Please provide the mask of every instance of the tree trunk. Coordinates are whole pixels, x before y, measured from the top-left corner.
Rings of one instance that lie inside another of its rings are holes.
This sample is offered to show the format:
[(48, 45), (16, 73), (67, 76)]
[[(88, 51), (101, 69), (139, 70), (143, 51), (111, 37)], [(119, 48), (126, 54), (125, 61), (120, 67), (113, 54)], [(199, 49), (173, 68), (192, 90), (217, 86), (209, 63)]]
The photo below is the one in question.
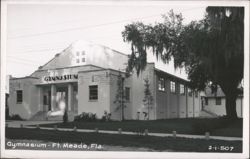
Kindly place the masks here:
[(231, 119), (235, 119), (238, 118), (237, 115), (236, 108), (236, 104), (237, 94), (228, 93), (224, 93), (226, 94), (226, 111), (227, 117)]

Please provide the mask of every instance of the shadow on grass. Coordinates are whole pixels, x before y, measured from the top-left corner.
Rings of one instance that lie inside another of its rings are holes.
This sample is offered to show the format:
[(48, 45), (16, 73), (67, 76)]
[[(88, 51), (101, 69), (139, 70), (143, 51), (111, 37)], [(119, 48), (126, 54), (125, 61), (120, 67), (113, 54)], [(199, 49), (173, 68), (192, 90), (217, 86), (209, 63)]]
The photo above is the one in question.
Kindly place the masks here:
[[(115, 146), (136, 147), (143, 147), (153, 149), (157, 151), (170, 151), (168, 150), (179, 152), (242, 152), (242, 141), (226, 141), (216, 140), (194, 139), (184, 138), (162, 137), (147, 136), (135, 135), (109, 134), (95, 133), (88, 133), (63, 131), (49, 130), (34, 129), (16, 128), (6, 128), (6, 139), (29, 140), (41, 140), (46, 142), (73, 143), (81, 143), (90, 144), (94, 143), (98, 144)], [(233, 147), (233, 151), (222, 151), (208, 150), (209, 146), (228, 146)]]
[[(169, 119), (165, 120), (143, 121), (130, 120), (124, 121), (115, 121), (103, 122), (99, 121), (89, 122), (78, 122), (60, 123), (56, 125), (60, 128), (71, 128), (76, 127), (79, 129), (93, 129), (97, 128), (100, 130), (112, 130), (117, 131), (120, 127), (124, 131), (130, 131), (132, 132), (143, 131), (148, 128), (149, 132), (162, 133), (172, 133), (172, 131), (176, 131), (180, 134), (185, 134), (204, 135), (205, 131), (209, 131), (211, 135), (222, 136), (242, 137), (242, 119), (238, 119), (233, 121), (228, 119), (215, 118), (211, 119), (204, 119), (191, 118), (187, 119)], [(43, 127), (54, 127), (55, 124), (44, 124)]]

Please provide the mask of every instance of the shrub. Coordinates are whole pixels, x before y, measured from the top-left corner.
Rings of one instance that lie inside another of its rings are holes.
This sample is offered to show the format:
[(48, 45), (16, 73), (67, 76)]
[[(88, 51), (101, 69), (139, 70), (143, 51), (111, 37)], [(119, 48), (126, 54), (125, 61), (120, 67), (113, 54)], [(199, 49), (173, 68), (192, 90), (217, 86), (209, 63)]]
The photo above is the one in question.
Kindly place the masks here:
[(104, 115), (102, 116), (101, 121), (111, 121), (111, 113), (107, 113), (107, 111), (104, 111)]
[(79, 115), (75, 116), (74, 121), (96, 121), (97, 119), (96, 114), (92, 113), (88, 113), (84, 112)]
[(15, 114), (9, 116), (8, 115), (7, 120), (19, 120), (23, 121), (24, 119), (19, 116), (21, 115)]

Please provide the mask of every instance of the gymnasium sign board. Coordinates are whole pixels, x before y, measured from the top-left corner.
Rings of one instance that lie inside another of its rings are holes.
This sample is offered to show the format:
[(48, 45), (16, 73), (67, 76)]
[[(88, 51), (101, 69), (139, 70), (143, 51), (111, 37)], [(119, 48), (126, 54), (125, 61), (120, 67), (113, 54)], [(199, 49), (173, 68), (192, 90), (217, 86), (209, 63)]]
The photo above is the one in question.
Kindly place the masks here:
[(55, 83), (70, 82), (77, 82), (78, 80), (78, 74), (64, 74), (64, 75), (48, 76), (46, 76), (42, 77), (42, 82), (45, 83)]

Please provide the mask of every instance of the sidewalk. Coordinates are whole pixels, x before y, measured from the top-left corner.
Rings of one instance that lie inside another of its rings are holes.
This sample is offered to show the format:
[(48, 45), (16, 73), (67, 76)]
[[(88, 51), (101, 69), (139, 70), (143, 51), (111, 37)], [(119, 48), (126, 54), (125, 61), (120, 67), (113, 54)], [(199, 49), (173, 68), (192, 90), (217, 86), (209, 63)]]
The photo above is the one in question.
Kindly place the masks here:
[[(23, 124), (23, 127), (26, 128), (35, 128), (37, 127), (33, 125), (41, 124), (58, 123), (54, 121), (42, 121), (44, 122), (38, 121), (22, 121), (18, 122), (14, 121), (16, 122), (7, 122), (8, 126), (8, 127), (19, 128), (20, 128), (20, 125)], [(209, 139), (223, 140), (228, 141), (242, 141), (242, 138), (240, 137), (233, 137), (215, 136), (209, 136)], [(198, 135), (180, 134), (176, 134), (176, 137), (190, 138), (199, 139), (205, 139), (205, 135)], [(149, 131), (148, 135), (150, 136), (165, 137), (173, 137), (173, 134), (167, 133), (150, 133)], [(119, 133), (118, 131), (104, 130), (98, 130), (98, 133), (116, 134), (120, 134)], [(86, 129), (77, 129), (77, 132), (96, 132), (96, 130)], [(57, 128), (58, 131), (75, 131), (71, 128)], [(133, 135), (137, 135), (138, 134), (134, 132), (122, 131), (121, 134)], [(55, 130), (55, 128), (41, 127), (40, 128), (40, 129), (45, 130)], [(32, 125), (34, 126), (31, 126)]]

